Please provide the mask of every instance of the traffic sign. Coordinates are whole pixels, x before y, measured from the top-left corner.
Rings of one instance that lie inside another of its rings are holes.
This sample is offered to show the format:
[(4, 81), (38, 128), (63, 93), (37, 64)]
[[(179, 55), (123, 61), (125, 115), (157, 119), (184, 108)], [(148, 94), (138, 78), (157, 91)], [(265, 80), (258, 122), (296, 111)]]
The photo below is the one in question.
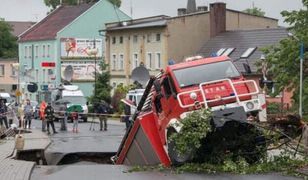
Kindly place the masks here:
[(22, 95), (22, 94), (18, 89), (15, 93), (16, 96), (18, 97)]

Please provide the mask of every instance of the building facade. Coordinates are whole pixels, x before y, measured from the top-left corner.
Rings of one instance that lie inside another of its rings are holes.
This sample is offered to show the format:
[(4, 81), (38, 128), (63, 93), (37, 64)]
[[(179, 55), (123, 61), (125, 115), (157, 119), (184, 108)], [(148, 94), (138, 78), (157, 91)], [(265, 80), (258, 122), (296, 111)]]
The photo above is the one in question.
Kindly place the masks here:
[[(20, 36), (19, 43), (20, 70), (26, 75), (20, 80), (24, 83), (21, 89), (24, 98), (28, 98), (40, 101), (43, 99), (48, 100), (50, 96), (50, 90), (57, 87), (66, 80), (78, 86), (84, 92), (85, 96), (92, 96), (94, 80), (94, 72), (99, 70), (99, 63), (102, 61), (104, 52), (104, 33), (99, 34), (99, 30), (103, 28), (105, 23), (117, 21), (129, 20), (130, 18), (107, 0), (101, 0), (95, 3), (86, 3), (75, 6), (60, 6), (41, 21)], [(32, 83), (38, 84), (38, 92), (32, 93), (27, 90), (27, 86)]]
[(13, 59), (0, 59), (0, 92), (5, 92), (10, 93), (13, 95), (15, 95), (15, 91), (17, 90), (18, 84), (18, 72), (15, 66), (14, 65), (18, 63), (18, 59)]
[(221, 33), (226, 31), (243, 29), (246, 30), (251, 29), (274, 28), (278, 27), (278, 20), (276, 19), (251, 15), (242, 12), (226, 9), (226, 3), (215, 3), (210, 5), (210, 9), (203, 7), (187, 15), (183, 9), (179, 9), (179, 15), (175, 17), (159, 16), (133, 20), (120, 23), (112, 23), (106, 24), (106, 60), (110, 67), (111, 79), (111, 85), (114, 87), (121, 83), (127, 85), (132, 83), (131, 76), (132, 70), (142, 62), (152, 75), (156, 74), (161, 69), (167, 66), (169, 61), (181, 62), (186, 57), (196, 54), (203, 45), (207, 41)]

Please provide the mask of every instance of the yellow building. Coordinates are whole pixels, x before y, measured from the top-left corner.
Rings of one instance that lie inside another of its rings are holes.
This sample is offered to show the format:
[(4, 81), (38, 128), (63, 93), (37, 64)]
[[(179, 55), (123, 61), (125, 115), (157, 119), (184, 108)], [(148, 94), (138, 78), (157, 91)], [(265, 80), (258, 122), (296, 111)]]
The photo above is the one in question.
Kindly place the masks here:
[(106, 24), (106, 61), (109, 65), (111, 77), (110, 84), (115, 87), (122, 82), (125, 86), (133, 82), (130, 78), (132, 70), (142, 62), (149, 71), (151, 76), (157, 74), (160, 70), (168, 65), (169, 60), (173, 60), (180, 63), (185, 57), (194, 55), (199, 51), (206, 41), (222, 32), (236, 30), (262, 29), (267, 28), (274, 28), (278, 27), (278, 20), (273, 18), (256, 16), (238, 11), (226, 9), (226, 3), (215, 3), (210, 5), (210, 10), (206, 7), (199, 8), (192, 12), (185, 9), (179, 9), (177, 17), (159, 16), (151, 17), (122, 22), (119, 22)]

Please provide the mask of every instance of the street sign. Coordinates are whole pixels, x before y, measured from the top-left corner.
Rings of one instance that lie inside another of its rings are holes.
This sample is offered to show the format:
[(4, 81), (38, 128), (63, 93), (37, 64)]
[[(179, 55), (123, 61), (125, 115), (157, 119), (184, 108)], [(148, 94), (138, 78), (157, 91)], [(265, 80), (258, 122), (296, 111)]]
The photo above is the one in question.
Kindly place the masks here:
[(23, 94), (18, 90), (15, 92), (15, 96), (19, 97), (20, 96)]
[(48, 85), (41, 85), (41, 90), (44, 91), (48, 91)]
[(55, 62), (42, 62), (41, 65), (43, 68), (55, 68), (56, 64)]

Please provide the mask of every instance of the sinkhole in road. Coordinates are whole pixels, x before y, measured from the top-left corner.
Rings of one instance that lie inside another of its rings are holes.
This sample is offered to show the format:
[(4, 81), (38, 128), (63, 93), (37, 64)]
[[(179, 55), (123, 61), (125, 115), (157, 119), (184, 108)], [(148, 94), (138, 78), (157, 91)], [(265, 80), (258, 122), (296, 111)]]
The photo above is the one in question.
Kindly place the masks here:
[(90, 162), (96, 164), (112, 164), (111, 157), (115, 155), (117, 153), (113, 152), (77, 152), (79, 153), (74, 153), (66, 154), (57, 164), (57, 165), (61, 165), (78, 164), (86, 164)]
[(16, 159), (20, 160), (37, 162), (35, 163), (38, 165), (60, 165), (81, 164), (113, 164), (112, 160), (111, 162), (111, 157), (117, 154), (114, 152), (87, 152), (69, 153), (62, 156), (62, 154), (60, 159), (56, 161), (50, 162), (49, 163), (47, 159), (51, 159), (53, 160), (58, 159), (59, 155), (60, 154), (54, 154), (50, 156), (50, 157), (46, 159), (45, 155), (44, 150), (32, 150), (28, 151), (21, 151), (17, 153)]

